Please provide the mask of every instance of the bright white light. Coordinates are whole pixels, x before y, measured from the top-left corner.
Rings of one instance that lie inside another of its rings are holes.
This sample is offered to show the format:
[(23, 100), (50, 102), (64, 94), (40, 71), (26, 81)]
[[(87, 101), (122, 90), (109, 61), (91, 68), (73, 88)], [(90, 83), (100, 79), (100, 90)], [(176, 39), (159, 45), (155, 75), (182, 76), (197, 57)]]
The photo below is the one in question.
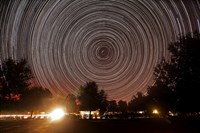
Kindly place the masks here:
[(137, 113), (144, 114), (144, 111), (140, 111)]
[(155, 114), (159, 114), (159, 111), (156, 109), (154, 109), (152, 113)]
[(55, 109), (51, 114), (50, 112), (50, 116), (52, 120), (53, 121), (61, 119), (65, 114), (63, 110), (61, 109)]

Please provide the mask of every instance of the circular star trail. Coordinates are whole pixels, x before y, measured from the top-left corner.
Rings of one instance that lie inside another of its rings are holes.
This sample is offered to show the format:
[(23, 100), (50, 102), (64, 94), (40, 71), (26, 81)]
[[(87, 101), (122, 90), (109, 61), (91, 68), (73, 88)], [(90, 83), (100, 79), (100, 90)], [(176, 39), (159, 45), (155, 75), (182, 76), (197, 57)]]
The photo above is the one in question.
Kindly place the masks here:
[(33, 83), (48, 88), (54, 95), (66, 95), (69, 93), (76, 94), (78, 88), (88, 81), (96, 81), (100, 89), (104, 89), (108, 95), (108, 99), (125, 100), (130, 100), (134, 94), (140, 91), (145, 93), (147, 86), (153, 84), (153, 71), (155, 66), (163, 57), (168, 58), (167, 48), (169, 43), (175, 41), (178, 35), (200, 30), (200, 2), (197, 0), (159, 0), (155, 1), (137, 0), (19, 0), (7, 0), (0, 3), (0, 56), (1, 60), (10, 57), (14, 59), (27, 58), (35, 77)]

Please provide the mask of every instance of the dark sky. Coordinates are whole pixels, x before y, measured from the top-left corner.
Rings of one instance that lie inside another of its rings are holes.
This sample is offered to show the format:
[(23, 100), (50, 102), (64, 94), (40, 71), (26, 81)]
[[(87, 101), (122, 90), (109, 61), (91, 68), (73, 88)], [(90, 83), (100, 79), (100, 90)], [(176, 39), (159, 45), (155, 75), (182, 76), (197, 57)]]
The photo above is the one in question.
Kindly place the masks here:
[(169, 43), (177, 40), (178, 35), (187, 33), (196, 30), (200, 31), (200, 4), (199, 0), (0, 0), (0, 60), (10, 57), (17, 59), (26, 58), (31, 67), (35, 77), (33, 83), (50, 89), (53, 94), (60, 95), (66, 95), (70, 93), (76, 94), (76, 90), (87, 81), (96, 81), (100, 89), (104, 89), (107, 93), (109, 99), (124, 100), (130, 100), (133, 95), (140, 91), (145, 93), (147, 86), (153, 84), (153, 71), (156, 64), (160, 61), (162, 57), (168, 58), (169, 56), (167, 49)]

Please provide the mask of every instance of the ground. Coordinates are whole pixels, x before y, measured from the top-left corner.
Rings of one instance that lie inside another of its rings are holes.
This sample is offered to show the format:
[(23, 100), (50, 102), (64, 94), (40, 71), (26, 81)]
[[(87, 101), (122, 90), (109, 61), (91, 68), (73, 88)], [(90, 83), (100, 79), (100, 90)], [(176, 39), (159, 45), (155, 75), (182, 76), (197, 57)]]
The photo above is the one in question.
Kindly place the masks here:
[(144, 119), (122, 120), (88, 120), (68, 119), (64, 119), (61, 121), (56, 122), (52, 122), (48, 120), (1, 120), (0, 123), (0, 133), (115, 133), (113, 132), (120, 133), (174, 133), (200, 133), (200, 125), (199, 127), (200, 120), (194, 119), (190, 120), (186, 119), (174, 119), (176, 120), (163, 119), (157, 118), (159, 119)]

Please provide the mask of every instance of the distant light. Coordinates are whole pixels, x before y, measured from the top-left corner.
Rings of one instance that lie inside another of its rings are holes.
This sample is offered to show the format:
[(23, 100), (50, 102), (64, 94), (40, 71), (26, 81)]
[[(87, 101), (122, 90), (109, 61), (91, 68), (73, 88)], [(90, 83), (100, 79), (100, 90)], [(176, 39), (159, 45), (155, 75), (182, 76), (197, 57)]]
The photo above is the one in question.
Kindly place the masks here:
[(155, 114), (159, 114), (159, 111), (156, 109), (154, 109), (152, 113)]
[(169, 115), (172, 116), (178, 116), (178, 113), (176, 112), (169, 111)]
[(144, 114), (144, 111), (140, 111), (137, 113), (141, 114)]
[(63, 109), (55, 109), (54, 111), (50, 113), (50, 116), (52, 120), (53, 121), (61, 119), (63, 116), (64, 118), (65, 113), (64, 113)]

